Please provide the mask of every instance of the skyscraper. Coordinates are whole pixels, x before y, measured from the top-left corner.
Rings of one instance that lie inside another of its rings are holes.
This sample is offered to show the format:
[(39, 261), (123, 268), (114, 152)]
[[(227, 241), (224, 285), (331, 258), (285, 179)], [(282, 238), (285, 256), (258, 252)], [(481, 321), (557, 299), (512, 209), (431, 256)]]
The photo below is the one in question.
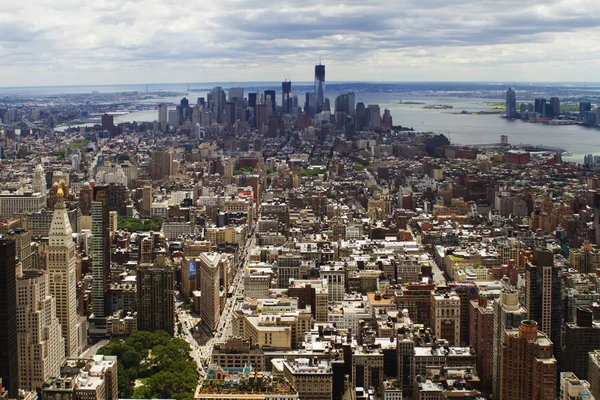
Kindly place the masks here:
[(161, 103), (159, 106), (159, 119), (160, 131), (165, 132), (167, 128), (168, 120), (168, 105), (165, 103)]
[(217, 119), (215, 120), (220, 123), (222, 122), (224, 108), (225, 98), (224, 100), (225, 94), (220, 86), (218, 86), (213, 88), (212, 95), (212, 103), (213, 101), (212, 107), (213, 117)]
[(153, 150), (151, 157), (151, 176), (153, 180), (161, 180), (170, 176), (172, 172), (173, 155), (170, 149), (165, 150)]
[(137, 272), (138, 330), (152, 331), (163, 330), (173, 336), (175, 332), (175, 272), (174, 267), (164, 254), (158, 254), (154, 263), (141, 263), (138, 268)]
[(502, 291), (499, 299), (494, 304), (493, 339), (493, 350), (492, 369), (493, 373), (492, 380), (492, 392), (495, 399), (499, 398), (500, 388), (500, 362), (503, 339), (505, 330), (514, 328), (519, 326), (521, 321), (527, 318), (526, 310), (519, 305), (519, 295), (517, 290), (512, 288), (505, 281), (505, 286)]
[(0, 239), (0, 322), (0, 362), (0, 377), (2, 380), (2, 384), (8, 391), (10, 398), (17, 398), (18, 379), (17, 346), (17, 330), (16, 303), (17, 299), (16, 290), (16, 251), (15, 242), (11, 240)]
[(557, 376), (557, 363), (553, 356), (553, 343), (544, 333), (539, 331), (537, 322), (529, 320), (524, 320), (518, 329), (508, 329), (504, 331), (501, 352), (500, 375), (500, 387), (499, 400), (532, 400), (536, 399), (543, 400), (550, 400), (555, 399)]
[(92, 269), (92, 295), (93, 297), (92, 308), (93, 315), (89, 318), (90, 326), (90, 333), (102, 335), (105, 334), (106, 326), (106, 317), (110, 315), (110, 301), (108, 288), (110, 272), (110, 241), (109, 222), (108, 195), (108, 187), (95, 186), (93, 193), (93, 200), (91, 209), (92, 223), (92, 235), (90, 239), (91, 245)]
[(268, 116), (269, 116), (275, 113), (277, 109), (276, 108), (276, 94), (275, 90), (265, 90), (264, 93), (264, 103), (267, 104), (267, 108)]
[(291, 90), (291, 81), (287, 81), (282, 82), (282, 112), (285, 114), (290, 114), (292, 109), (292, 105)]
[(219, 298), (220, 286), (220, 265), (221, 255), (218, 253), (202, 253), (196, 261), (198, 265), (200, 278), (200, 290), (202, 294), (200, 301), (200, 313), (201, 317), (209, 329), (216, 330), (219, 320), (219, 316), (221, 311)]
[(62, 328), (62, 336), (64, 337), (65, 353), (68, 357), (77, 357), (81, 353), (87, 342), (85, 321), (81, 321), (77, 313), (77, 295), (76, 260), (75, 245), (72, 238), (72, 230), (65, 204), (62, 189), (59, 188), (58, 197), (50, 229), (46, 263), (49, 276), (49, 292), (56, 300), (56, 312)]
[(47, 185), (44, 170), (42, 165), (38, 164), (35, 169), (32, 182), (32, 188), (34, 192), (38, 192), (43, 195), (47, 195)]
[(553, 342), (558, 344), (554, 350), (557, 358), (560, 358), (562, 306), (559, 273), (560, 267), (554, 265), (554, 255), (550, 250), (544, 249), (535, 249), (533, 261), (527, 261), (525, 276), (526, 280), (525, 289), (525, 307), (527, 311), (528, 319), (536, 321), (541, 331), (548, 335)]
[(558, 97), (551, 97), (550, 100), (550, 105), (552, 106), (553, 110), (553, 114), (555, 117), (560, 115), (560, 101)]
[(515, 118), (517, 113), (516, 108), (516, 95), (515, 91), (511, 88), (508, 88), (507, 92), (506, 93), (506, 117), (509, 118)]
[(325, 65), (319, 64), (315, 66), (315, 92), (317, 95), (317, 112), (320, 112), (322, 106), (325, 102), (325, 94), (324, 96), (325, 88)]
[(600, 324), (593, 322), (593, 312), (586, 308), (579, 307), (576, 311), (576, 322), (570, 322), (565, 324), (564, 337), (564, 347), (561, 353), (561, 371), (571, 371), (581, 379), (588, 380), (588, 362), (589, 353), (600, 348)]
[(50, 296), (48, 275), (42, 270), (30, 270), (24, 272), (17, 280), (16, 284), (17, 290), (17, 318), (18, 322), (17, 335), (18, 370), (19, 389), (30, 390), (30, 391), (42, 388), (45, 381), (52, 377), (60, 376), (60, 368), (65, 358), (65, 342), (61, 332), (61, 326), (56, 314), (57, 305), (54, 297)]

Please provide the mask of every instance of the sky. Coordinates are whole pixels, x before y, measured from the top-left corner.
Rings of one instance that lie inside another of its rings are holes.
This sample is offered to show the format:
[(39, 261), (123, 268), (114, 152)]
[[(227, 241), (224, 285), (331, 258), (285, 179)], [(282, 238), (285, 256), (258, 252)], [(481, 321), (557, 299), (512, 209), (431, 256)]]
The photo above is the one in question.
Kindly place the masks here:
[(326, 64), (326, 81), (481, 81), (504, 82), (600, 82), (600, 0), (547, 0), (540, 2), (517, 0), (380, 0), (315, 1), (311, 0), (36, 0), (0, 0), (0, 86), (135, 84), (145, 83), (267, 81), (311, 81), (319, 59)]

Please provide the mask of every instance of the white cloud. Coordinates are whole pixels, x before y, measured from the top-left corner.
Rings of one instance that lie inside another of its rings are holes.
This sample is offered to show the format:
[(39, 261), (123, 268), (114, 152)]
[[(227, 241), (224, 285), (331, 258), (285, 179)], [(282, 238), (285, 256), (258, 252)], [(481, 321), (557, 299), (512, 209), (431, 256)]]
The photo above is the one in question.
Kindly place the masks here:
[(25, 0), (4, 5), (0, 13), (0, 86), (72, 84), (278, 80), (286, 73), (295, 81), (309, 81), (312, 77), (312, 66), (321, 55), (327, 66), (327, 80), (394, 80), (599, 81), (599, 47), (600, 3), (580, 0), (548, 0), (542, 5), (514, 0), (404, 0), (324, 2), (313, 0), (213, 0), (190, 1), (146, 0), (98, 0), (86, 3), (76, 0)]

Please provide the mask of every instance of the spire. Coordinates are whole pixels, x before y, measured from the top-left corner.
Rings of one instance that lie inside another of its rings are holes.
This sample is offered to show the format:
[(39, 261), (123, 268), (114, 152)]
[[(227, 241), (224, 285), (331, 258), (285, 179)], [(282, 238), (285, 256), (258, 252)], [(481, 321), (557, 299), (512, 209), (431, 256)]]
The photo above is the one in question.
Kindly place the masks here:
[(53, 218), (51, 224), (49, 235), (50, 245), (67, 246), (72, 242), (72, 229), (64, 199), (64, 194), (62, 189), (59, 185), (57, 192), (57, 201), (55, 205)]

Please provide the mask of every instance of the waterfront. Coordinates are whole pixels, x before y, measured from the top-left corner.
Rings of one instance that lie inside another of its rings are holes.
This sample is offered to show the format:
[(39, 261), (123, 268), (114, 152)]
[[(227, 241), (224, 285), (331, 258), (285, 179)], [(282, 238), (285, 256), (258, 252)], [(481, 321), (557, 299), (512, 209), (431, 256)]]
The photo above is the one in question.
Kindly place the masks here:
[[(557, 126), (504, 119), (498, 114), (479, 115), (475, 114), (459, 114), (463, 109), (473, 113), (491, 110), (486, 103), (503, 102), (487, 98), (466, 98), (412, 94), (386, 93), (357, 93), (356, 100), (367, 104), (379, 104), (382, 111), (386, 108), (390, 109), (395, 124), (414, 128), (416, 132), (433, 132), (446, 134), (453, 144), (461, 144), (466, 145), (498, 143), (501, 135), (507, 135), (511, 144), (516, 145), (520, 144), (543, 145), (563, 148), (571, 152), (572, 156), (562, 157), (566, 160), (582, 163), (585, 154), (600, 154), (600, 129), (577, 125)], [(158, 117), (158, 112), (157, 108), (143, 110), (115, 117), (115, 123), (155, 121)], [(185, 94), (193, 105), (199, 96), (204, 98), (207, 93), (198, 91)], [(434, 105), (445, 104), (454, 107), (448, 110), (424, 109), (424, 105)], [(166, 97), (159, 100), (175, 105), (181, 99), (176, 97)], [(339, 93), (329, 92), (328, 96), (332, 104)], [(140, 101), (146, 108), (157, 99)], [(400, 101), (420, 102), (425, 104), (400, 104)], [(89, 126), (94, 124), (84, 124), (76, 126)], [(58, 129), (65, 130), (64, 126)]]

